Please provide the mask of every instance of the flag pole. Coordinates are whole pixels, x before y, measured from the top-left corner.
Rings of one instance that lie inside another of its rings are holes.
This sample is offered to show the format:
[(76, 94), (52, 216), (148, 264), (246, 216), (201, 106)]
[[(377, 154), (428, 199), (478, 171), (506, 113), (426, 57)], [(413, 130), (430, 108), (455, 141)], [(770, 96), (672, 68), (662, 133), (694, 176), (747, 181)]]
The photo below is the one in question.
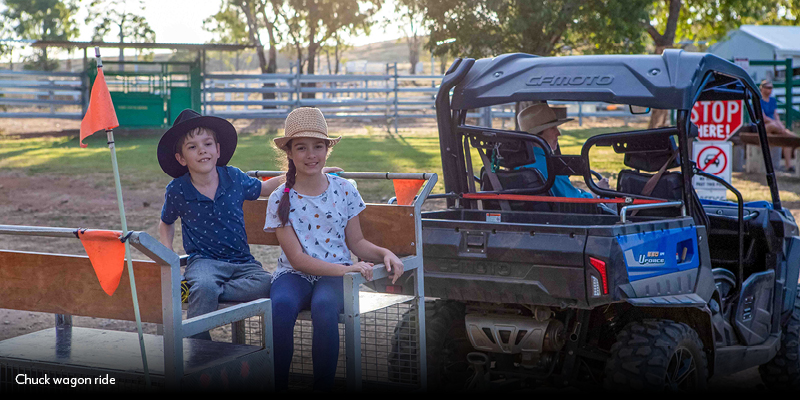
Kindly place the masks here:
[[(143, 365), (145, 383), (147, 387), (151, 386), (144, 341), (137, 294), (132, 263), (131, 251), (129, 241), (125, 240), (125, 248), (129, 279), (130, 283), (136, 322)], [(113, 133), (113, 129), (105, 129), (108, 140), (108, 146), (110, 151), (115, 182), (115, 187), (123, 234), (124, 236), (128, 231), (123, 201), (120, 178), (117, 160)], [(98, 68), (102, 68), (102, 61), (100, 55), (99, 47), (95, 46), (95, 50), (97, 65)]]

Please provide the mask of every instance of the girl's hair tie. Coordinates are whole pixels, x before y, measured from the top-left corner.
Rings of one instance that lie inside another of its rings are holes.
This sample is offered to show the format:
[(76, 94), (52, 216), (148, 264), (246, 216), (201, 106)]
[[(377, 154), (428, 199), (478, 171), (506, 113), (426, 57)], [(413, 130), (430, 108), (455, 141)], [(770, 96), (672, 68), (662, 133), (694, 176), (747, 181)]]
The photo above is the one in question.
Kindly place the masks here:
[(284, 193), (289, 193), (291, 189), (289, 188), (285, 188), (284, 191)]

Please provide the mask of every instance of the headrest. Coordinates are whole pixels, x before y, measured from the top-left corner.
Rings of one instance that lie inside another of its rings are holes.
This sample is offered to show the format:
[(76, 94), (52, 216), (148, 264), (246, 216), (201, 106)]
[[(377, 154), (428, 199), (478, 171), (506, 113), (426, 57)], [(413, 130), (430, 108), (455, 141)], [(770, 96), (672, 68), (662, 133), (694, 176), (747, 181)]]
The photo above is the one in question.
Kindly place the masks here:
[[(662, 167), (672, 156), (678, 150), (673, 138), (670, 137), (664, 147), (666, 150), (660, 150), (630, 153), (626, 153), (624, 157), (624, 165), (634, 169), (646, 172), (658, 172)], [(667, 168), (668, 169), (679, 167), (681, 163), (679, 154), (670, 163)]]

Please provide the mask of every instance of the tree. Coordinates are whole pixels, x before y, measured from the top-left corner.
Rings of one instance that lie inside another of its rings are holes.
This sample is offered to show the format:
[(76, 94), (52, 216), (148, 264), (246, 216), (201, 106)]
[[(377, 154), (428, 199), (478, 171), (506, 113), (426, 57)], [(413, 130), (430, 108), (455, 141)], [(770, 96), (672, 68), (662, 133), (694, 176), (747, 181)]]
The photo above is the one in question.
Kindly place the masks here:
[[(279, 16), (279, 10), (284, 0), (235, 0), (237, 6), (241, 9), (246, 21), (247, 32), (250, 43), (256, 46), (257, 55), (259, 59), (259, 63), (262, 73), (275, 73), (277, 70), (277, 54), (278, 34), (276, 26)], [(264, 54), (264, 48), (260, 32), (262, 27), (266, 30), (269, 44), (268, 57)]]
[(575, 48), (584, 48), (590, 52), (616, 53), (641, 49), (642, 35), (639, 22), (647, 16), (642, 6), (650, 0), (478, 0), (467, 2), (456, 0), (420, 0), (424, 6), (426, 24), (430, 32), (430, 39), (426, 47), (438, 56), (451, 55), (455, 56), (482, 57), (519, 52), (545, 56), (563, 54)]
[[(87, 25), (95, 24), (92, 40), (102, 42), (113, 33), (115, 38), (119, 37), (119, 43), (144, 43), (156, 41), (156, 35), (149, 25), (144, 16), (128, 11), (128, 4), (133, 3), (140, 13), (146, 9), (142, 0), (135, 1), (127, 0), (92, 0), (89, 6), (89, 14), (85, 21)], [(124, 61), (124, 48), (120, 47), (119, 52), (119, 61)], [(137, 55), (142, 53), (137, 50)]]
[[(38, 40), (68, 40), (78, 35), (79, 31), (75, 21), (75, 16), (78, 8), (74, 1), (48, 0), (4, 0), (6, 8), (2, 13), (3, 18), (17, 37), (21, 39)], [(30, 63), (26, 64), (25, 68), (44, 70), (54, 70), (58, 68), (58, 60), (49, 60), (47, 48), (43, 48), (35, 54)]]
[[(307, 74), (315, 74), (315, 61), (319, 50), (322, 44), (343, 33), (351, 35), (368, 34), (371, 26), (374, 22), (372, 18), (381, 6), (382, 0), (287, 0), (281, 12), (284, 27), (291, 38), (297, 54), (299, 67), (305, 64)], [(303, 57), (303, 49), (305, 49), (305, 57)]]
[[(707, 45), (722, 38), (731, 30), (736, 29), (743, 24), (766, 22), (770, 24), (797, 24), (793, 11), (798, 9), (800, 0), (717, 0), (713, 1), (695, 0), (664, 0), (651, 3), (648, 9), (649, 17), (640, 22), (655, 45), (655, 54), (662, 54), (665, 49), (674, 47), (676, 40), (680, 41), (701, 42)], [(668, 112), (664, 110), (654, 110), (649, 125), (650, 129), (667, 125)]]
[[(250, 42), (250, 40), (247, 23), (243, 21), (243, 16), (240, 8), (224, 1), (219, 12), (207, 18), (203, 22), (203, 29), (215, 35), (211, 42), (212, 43), (241, 44)], [(243, 51), (237, 50), (235, 53), (235, 61), (233, 65), (230, 65), (228, 59), (223, 57), (223, 63), (227, 64), (235, 70), (239, 70), (240, 66), (240, 56)]]
[(420, 59), (420, 51), (424, 35), (423, 34), (425, 19), (424, 5), (422, 0), (395, 0), (395, 14), (399, 17), (385, 20), (385, 25), (399, 25), (398, 30), (402, 32), (405, 37), (409, 52), (409, 61), (411, 65), (409, 72), (412, 75), (416, 73), (416, 66)]

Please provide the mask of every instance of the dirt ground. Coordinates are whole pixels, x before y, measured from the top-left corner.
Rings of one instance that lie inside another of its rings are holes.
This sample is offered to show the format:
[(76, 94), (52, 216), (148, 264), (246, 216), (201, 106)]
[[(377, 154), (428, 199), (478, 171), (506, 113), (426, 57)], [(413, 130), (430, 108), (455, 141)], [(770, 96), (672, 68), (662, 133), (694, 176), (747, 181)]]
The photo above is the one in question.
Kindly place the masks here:
[[(3, 224), (121, 229), (113, 182), (107, 175), (88, 176), (80, 179), (66, 179), (55, 176), (32, 176), (15, 170), (0, 170), (0, 213)], [(155, 184), (124, 190), (124, 198), (129, 230), (145, 231), (157, 238), (156, 226), (163, 200), (163, 186)], [(55, 326), (55, 317), (50, 314), (0, 309), (0, 340)], [(31, 119), (15, 121), (3, 127), (2, 135), (27, 137), (77, 135), (80, 121), (52, 121)], [(68, 254), (85, 254), (82, 248), (75, 239), (50, 239), (3, 235), (0, 240), (4, 249), (39, 251), (46, 245), (48, 252)], [(721, 390), (747, 389), (756, 390), (763, 388), (756, 368), (731, 376), (712, 380), (712, 387)], [(135, 323), (130, 322), (73, 316), (73, 325), (135, 332)], [(252, 251), (268, 270), (274, 270), (279, 249), (253, 245)], [(282, 121), (234, 121), (239, 131), (255, 131), (281, 128)], [(346, 129), (351, 133), (367, 133), (363, 123), (358, 121), (348, 122), (336, 120), (330, 124), (337, 129)], [(214, 329), (212, 336), (218, 340), (230, 340), (230, 327)], [(429, 129), (435, 126), (432, 120), (422, 122), (412, 128)], [(156, 333), (156, 325), (145, 323), (144, 333)], [(795, 202), (790, 205), (796, 217), (800, 217), (800, 205)], [(179, 228), (175, 248), (182, 253)], [(147, 259), (143, 255), (134, 253), (134, 259)], [(791, 182), (793, 187), (799, 187), (798, 182)]]

